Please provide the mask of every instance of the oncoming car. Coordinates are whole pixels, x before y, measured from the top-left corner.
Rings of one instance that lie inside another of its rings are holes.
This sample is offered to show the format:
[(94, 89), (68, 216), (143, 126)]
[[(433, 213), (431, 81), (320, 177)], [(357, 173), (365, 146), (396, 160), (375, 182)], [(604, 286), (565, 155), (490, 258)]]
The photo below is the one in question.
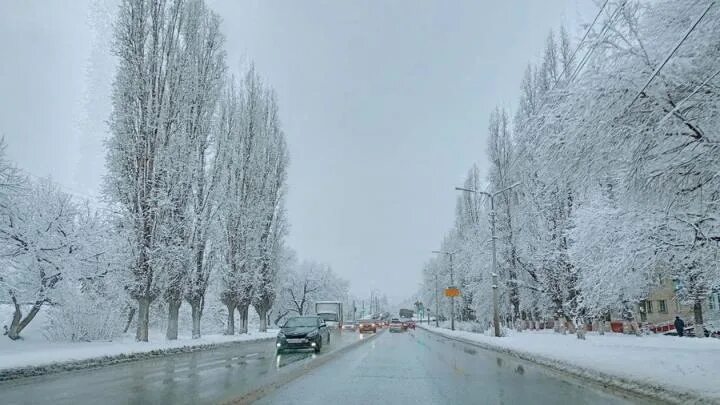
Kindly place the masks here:
[(343, 323), (342, 330), (352, 330), (354, 331), (357, 327), (357, 323), (354, 321), (346, 321)]
[(377, 333), (377, 328), (373, 320), (360, 320), (359, 323), (358, 330), (360, 333), (373, 331), (372, 332)]
[(330, 343), (330, 334), (324, 320), (317, 316), (298, 316), (289, 318), (279, 331), (276, 341), (277, 354), (290, 349), (313, 349), (316, 353), (320, 352), (322, 345)]

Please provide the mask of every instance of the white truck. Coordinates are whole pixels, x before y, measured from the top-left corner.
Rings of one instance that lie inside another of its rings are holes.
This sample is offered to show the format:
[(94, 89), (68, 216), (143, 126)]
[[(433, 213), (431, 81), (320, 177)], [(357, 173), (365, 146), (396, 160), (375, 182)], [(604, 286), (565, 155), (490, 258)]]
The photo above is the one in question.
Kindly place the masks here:
[(343, 303), (340, 301), (319, 301), (315, 303), (315, 311), (316, 315), (324, 319), (328, 327), (341, 329), (343, 325)]

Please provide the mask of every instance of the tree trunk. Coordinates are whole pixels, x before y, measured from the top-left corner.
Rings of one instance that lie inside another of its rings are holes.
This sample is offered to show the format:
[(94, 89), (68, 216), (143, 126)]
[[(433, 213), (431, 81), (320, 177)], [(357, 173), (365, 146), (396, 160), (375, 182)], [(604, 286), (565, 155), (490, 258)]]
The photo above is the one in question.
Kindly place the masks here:
[(249, 305), (241, 305), (239, 306), (238, 307), (238, 311), (240, 315), (241, 321), (240, 329), (239, 333), (244, 334), (248, 332), (248, 313)]
[(249, 331), (249, 305), (244, 308), (243, 313), (243, 333), (248, 333)]
[(192, 320), (192, 338), (197, 339), (201, 337), (201, 331), (200, 324), (202, 313), (202, 300), (194, 300), (190, 302), (191, 306)]
[(136, 341), (145, 342), (149, 341), (148, 340), (149, 316), (149, 312), (151, 300), (146, 297), (142, 297), (137, 299), (138, 303), (138, 315), (136, 335)]
[(236, 306), (234, 303), (226, 303), (226, 304), (228, 311), (228, 315), (227, 326), (225, 334), (228, 335), (234, 335), (235, 331), (235, 319), (234, 314)]
[(566, 318), (565, 327), (567, 331), (567, 333), (574, 334), (576, 333), (576, 327), (574, 322), (572, 319)]
[(555, 333), (562, 333), (562, 329), (561, 327), (562, 323), (559, 319), (555, 319), (553, 324), (553, 328)]
[(16, 299), (13, 295), (12, 300), (15, 308), (12, 321), (9, 330), (6, 326), (6, 333), (11, 340), (16, 340), (20, 338), (20, 333), (34, 318), (39, 311), (43, 303), (42, 301), (37, 301), (24, 319), (22, 316), (21, 308)]
[(637, 321), (633, 319), (634, 320), (630, 321), (630, 326), (633, 333), (634, 334), (637, 336), (641, 336), (641, 333), (639, 325)]
[(259, 332), (266, 332), (267, 330), (267, 311), (263, 308), (258, 308), (256, 307), (260, 320)]
[(586, 340), (586, 335), (587, 327), (586, 323), (581, 321), (578, 326), (577, 329), (577, 338), (581, 340)]
[(177, 340), (178, 336), (178, 325), (179, 311), (181, 304), (182, 300), (173, 300), (168, 302), (168, 322), (166, 336), (167, 340)]
[(131, 324), (136, 312), (136, 308), (133, 306), (132, 306), (129, 311), (127, 320), (125, 326), (123, 330), (123, 333), (127, 333), (131, 325)]
[(698, 300), (694, 304), (694, 319), (695, 323), (694, 328), (695, 332), (695, 336), (699, 338), (705, 338), (704, 329), (704, 323), (702, 311), (702, 302)]

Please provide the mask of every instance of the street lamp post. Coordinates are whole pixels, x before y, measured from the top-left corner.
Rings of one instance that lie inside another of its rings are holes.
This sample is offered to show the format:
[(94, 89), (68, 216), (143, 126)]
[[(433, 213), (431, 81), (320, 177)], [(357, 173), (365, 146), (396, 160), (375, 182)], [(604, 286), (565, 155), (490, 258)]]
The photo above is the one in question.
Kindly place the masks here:
[(494, 200), (496, 196), (517, 186), (521, 183), (515, 183), (515, 184), (500, 190), (493, 193), (460, 187), (455, 187), (456, 190), (461, 191), (470, 192), (483, 195), (490, 199), (491, 207), (491, 232), (493, 261), (492, 265), (493, 295), (493, 313), (494, 333), (496, 337), (500, 337), (499, 312), (498, 314), (497, 273), (496, 244), (495, 230), (496, 228), (496, 216)]
[(494, 331), (496, 337), (500, 336), (499, 318), (498, 311), (498, 295), (497, 288), (498, 290), (497, 281), (497, 274), (493, 272), (492, 275), (493, 307)]
[(436, 327), (439, 327), (439, 321), (438, 316), (439, 318), (439, 308), (438, 287), (438, 277), (436, 273), (435, 275), (435, 294), (436, 310), (435, 314), (436, 322)]
[[(453, 255), (457, 252), (436, 251), (432, 251), (432, 253), (443, 254), (447, 255), (449, 258), (450, 282), (450, 287), (454, 287), (453, 262)], [(454, 294), (451, 298), (451, 330), (455, 330), (455, 306), (454, 304), (455, 298)]]

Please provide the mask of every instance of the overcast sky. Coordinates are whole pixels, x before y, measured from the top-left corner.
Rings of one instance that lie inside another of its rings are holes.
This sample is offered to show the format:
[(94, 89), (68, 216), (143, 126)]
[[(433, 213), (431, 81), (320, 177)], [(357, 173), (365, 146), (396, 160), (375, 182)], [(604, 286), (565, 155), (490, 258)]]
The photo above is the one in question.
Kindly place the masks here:
[[(589, 21), (597, 10), (592, 0), (342, 1), (256, 1), (207, 0), (222, 17), (229, 63), (234, 71), (251, 60), (278, 95), (284, 129), (289, 140), (291, 159), (287, 208), (291, 225), (289, 243), (301, 257), (326, 262), (351, 283), (353, 293), (365, 296), (372, 287), (400, 300), (416, 291), (422, 266), (452, 225), (456, 195), (452, 187), (461, 184), (469, 167), (475, 162), (484, 170), (487, 117), (496, 105), (515, 108), (521, 76), (527, 62), (540, 56), (547, 32), (566, 22), (571, 33), (580, 36), (579, 23)], [(105, 122), (110, 112), (109, 92), (114, 72), (113, 60), (108, 51), (113, 0), (51, 1), (0, 0), (0, 133), (6, 137), (9, 158), (32, 175), (51, 176), (67, 190), (82, 196), (96, 196), (104, 173), (103, 138), (107, 136)]]

